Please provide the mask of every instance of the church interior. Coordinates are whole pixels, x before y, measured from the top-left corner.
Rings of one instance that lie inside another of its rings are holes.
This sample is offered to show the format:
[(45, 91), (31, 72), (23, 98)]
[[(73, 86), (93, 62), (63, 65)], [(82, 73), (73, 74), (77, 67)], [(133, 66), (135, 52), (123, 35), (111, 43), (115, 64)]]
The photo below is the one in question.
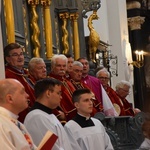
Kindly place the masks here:
[(134, 118), (127, 117), (119, 118), (105, 118), (101, 115), (98, 117), (103, 123), (106, 128), (109, 135), (116, 150), (122, 149), (127, 150), (136, 149), (141, 143), (143, 139), (140, 126), (145, 112), (150, 112), (150, 30), (150, 0), (2, 0), (0, 12), (1, 18), (0, 32), (1, 36), (0, 40), (1, 50), (0, 55), (2, 64), (0, 77), (1, 79), (5, 77), (5, 64), (3, 54), (3, 50), (6, 45), (14, 42), (19, 43), (23, 47), (25, 58), (25, 67), (27, 67), (28, 63), (32, 57), (40, 57), (44, 59), (48, 72), (50, 72), (51, 60), (52, 56), (56, 54), (71, 54), (76, 61), (79, 57), (87, 57), (90, 65), (90, 74), (94, 76), (96, 75), (96, 70), (101, 67), (106, 67), (111, 75), (110, 85), (114, 88), (118, 80), (128, 80), (132, 85), (132, 91), (128, 98), (134, 107), (138, 108), (142, 111), (141, 114)]

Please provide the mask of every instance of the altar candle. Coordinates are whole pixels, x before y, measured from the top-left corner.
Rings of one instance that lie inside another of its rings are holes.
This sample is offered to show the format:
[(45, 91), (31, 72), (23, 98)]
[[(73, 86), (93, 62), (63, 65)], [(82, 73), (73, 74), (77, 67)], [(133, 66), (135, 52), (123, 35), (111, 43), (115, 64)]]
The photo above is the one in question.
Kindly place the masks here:
[(144, 60), (144, 53), (145, 52), (141, 51), (142, 61)]

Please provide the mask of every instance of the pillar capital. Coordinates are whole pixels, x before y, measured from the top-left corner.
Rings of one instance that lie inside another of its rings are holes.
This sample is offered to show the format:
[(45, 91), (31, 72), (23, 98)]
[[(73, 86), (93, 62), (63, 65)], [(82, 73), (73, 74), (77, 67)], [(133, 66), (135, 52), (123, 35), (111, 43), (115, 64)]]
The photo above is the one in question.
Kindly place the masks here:
[(137, 30), (141, 29), (141, 25), (145, 22), (145, 17), (138, 16), (134, 17), (128, 18), (128, 26), (129, 26), (131, 30)]
[(69, 17), (69, 13), (67, 12), (63, 13), (60, 13), (59, 16), (61, 19), (68, 19)]
[(51, 2), (51, 0), (41, 0), (41, 5), (46, 6), (44, 7), (49, 6), (50, 6)]
[(77, 13), (71, 13), (70, 15), (70, 19), (75, 20), (77, 20), (79, 16), (79, 14)]
[(39, 4), (39, 0), (28, 0), (28, 4), (33, 5), (38, 5)]

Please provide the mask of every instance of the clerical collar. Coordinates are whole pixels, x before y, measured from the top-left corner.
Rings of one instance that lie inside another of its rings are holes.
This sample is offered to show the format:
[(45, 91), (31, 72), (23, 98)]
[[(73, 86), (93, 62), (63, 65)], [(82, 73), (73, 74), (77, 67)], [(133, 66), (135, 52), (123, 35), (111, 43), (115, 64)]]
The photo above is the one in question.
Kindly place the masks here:
[(52, 114), (52, 110), (46, 106), (38, 102), (35, 102), (33, 106), (30, 111), (32, 111), (36, 109), (39, 109), (49, 114)]
[(16, 120), (17, 120), (19, 116), (13, 113), (7, 109), (3, 107), (0, 106), (0, 114), (1, 114), (7, 117), (12, 118)]
[(81, 77), (84, 79), (88, 78), (88, 74), (87, 73), (86, 75)]
[(19, 72), (24, 74), (24, 70), (22, 68), (21, 70), (16, 67), (9, 64), (8, 65), (10, 66), (14, 69), (18, 71), (19, 71)]
[(72, 120), (73, 120), (77, 123), (83, 128), (88, 127), (95, 126), (92, 120), (90, 119), (92, 118), (88, 118), (88, 119), (80, 114), (77, 114), (76, 117), (73, 118)]
[(85, 117), (85, 116), (79, 113), (76, 113), (79, 115), (83, 117), (87, 120), (91, 119), (90, 118), (90, 115), (89, 117)]

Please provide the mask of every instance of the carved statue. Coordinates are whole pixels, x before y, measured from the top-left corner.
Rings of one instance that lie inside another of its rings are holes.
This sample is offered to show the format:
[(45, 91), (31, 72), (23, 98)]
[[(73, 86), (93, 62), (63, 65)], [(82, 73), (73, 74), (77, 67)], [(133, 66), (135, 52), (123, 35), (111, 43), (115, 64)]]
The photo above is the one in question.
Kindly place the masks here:
[(100, 37), (98, 33), (96, 31), (92, 25), (92, 21), (94, 20), (98, 20), (99, 16), (98, 18), (97, 11), (93, 11), (93, 14), (89, 17), (88, 22), (88, 27), (90, 32), (89, 39), (89, 47), (90, 59), (94, 62), (96, 62), (95, 59), (96, 52), (99, 44), (100, 42)]
[(101, 0), (81, 0), (82, 8), (83, 6), (82, 15), (84, 18), (85, 18), (89, 17), (85, 14), (88, 12), (94, 10), (98, 10), (101, 6)]

